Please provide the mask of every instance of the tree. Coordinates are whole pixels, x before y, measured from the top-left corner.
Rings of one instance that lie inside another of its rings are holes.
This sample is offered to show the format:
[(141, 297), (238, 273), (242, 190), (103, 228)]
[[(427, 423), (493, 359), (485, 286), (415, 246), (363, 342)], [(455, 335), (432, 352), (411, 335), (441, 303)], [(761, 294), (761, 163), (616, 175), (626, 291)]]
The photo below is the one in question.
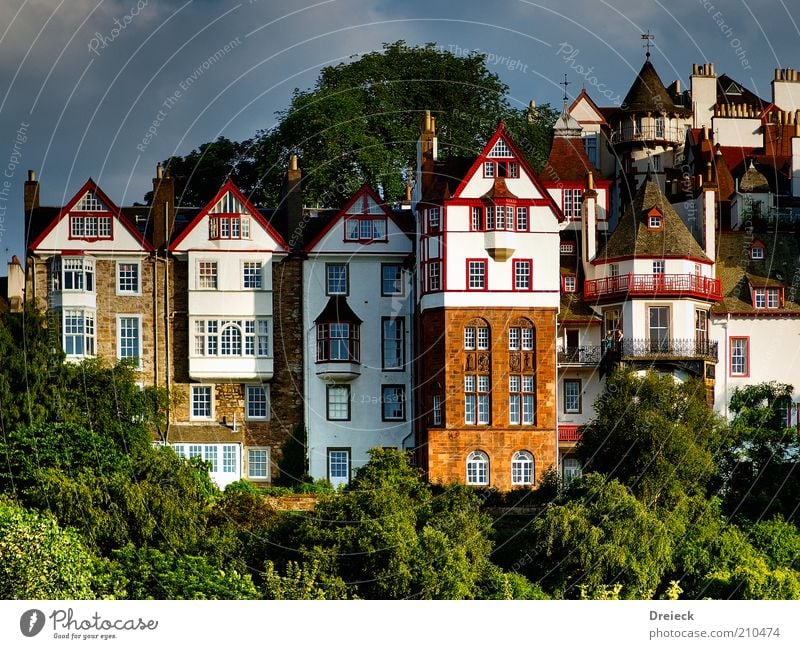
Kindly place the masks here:
[(800, 458), (800, 435), (796, 429), (786, 427), (784, 418), (792, 400), (792, 385), (770, 382), (737, 388), (731, 397), (730, 408), (733, 415), (728, 442), (720, 455), (718, 486), (724, 497), (725, 510), (730, 514), (755, 520), (780, 514), (790, 518), (795, 514), (800, 497), (798, 462)]
[(601, 475), (589, 474), (571, 485), (564, 496), (533, 522), (524, 534), (528, 542), (528, 560), (519, 571), (555, 597), (576, 599), (582, 596), (601, 596), (606, 599), (611, 591), (623, 598), (647, 599), (654, 596), (664, 573), (671, 565), (672, 544), (669, 530), (656, 514), (645, 507), (626, 487), (615, 480), (606, 483)]
[(649, 504), (667, 506), (674, 502), (685, 492), (704, 491), (715, 469), (714, 455), (724, 434), (724, 425), (707, 405), (704, 386), (700, 381), (677, 382), (671, 377), (661, 377), (653, 372), (639, 378), (632, 371), (618, 370), (607, 378), (604, 390), (595, 405), (596, 416), (585, 428), (576, 452), (587, 470), (600, 472), (629, 486), (635, 494)]
[(97, 560), (73, 530), (60, 528), (53, 517), (29, 511), (7, 500), (0, 500), (0, 599), (92, 599), (97, 596), (92, 587)]

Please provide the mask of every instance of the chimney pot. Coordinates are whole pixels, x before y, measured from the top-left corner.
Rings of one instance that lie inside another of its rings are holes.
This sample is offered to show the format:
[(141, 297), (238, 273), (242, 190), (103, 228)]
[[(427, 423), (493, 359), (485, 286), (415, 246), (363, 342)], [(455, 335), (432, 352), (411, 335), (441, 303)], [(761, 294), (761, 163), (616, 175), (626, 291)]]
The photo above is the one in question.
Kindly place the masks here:
[(28, 170), (28, 181), (33, 182), (37, 181), (36, 180), (36, 174), (35, 170)]
[(163, 177), (163, 168), (161, 162), (159, 162), (158, 164), (157, 162), (156, 173), (156, 178), (158, 179), (162, 179)]
[(296, 154), (292, 154), (290, 157), (289, 168), (290, 170), (294, 171), (298, 170), (298, 159)]

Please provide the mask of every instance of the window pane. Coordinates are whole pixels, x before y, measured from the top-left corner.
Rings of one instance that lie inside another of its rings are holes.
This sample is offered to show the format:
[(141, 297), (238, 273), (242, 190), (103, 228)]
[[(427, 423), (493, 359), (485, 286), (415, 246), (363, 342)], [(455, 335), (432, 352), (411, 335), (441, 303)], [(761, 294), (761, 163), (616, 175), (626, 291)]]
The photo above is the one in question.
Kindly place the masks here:
[(347, 294), (347, 266), (344, 264), (328, 264), (326, 268), (327, 276), (327, 293), (332, 295), (335, 294)]
[(139, 339), (139, 318), (135, 317), (119, 317), (119, 343), (118, 358), (140, 358)]
[(198, 418), (211, 418), (212, 414), (211, 405), (211, 386), (192, 386), (192, 416)]
[(401, 295), (403, 291), (402, 288), (402, 267), (398, 264), (384, 264), (382, 267), (382, 295)]
[(349, 386), (328, 386), (327, 391), (327, 418), (330, 420), (349, 420), (349, 399), (350, 391)]
[(267, 449), (248, 449), (248, 477), (255, 479), (268, 479), (269, 459), (269, 454)]

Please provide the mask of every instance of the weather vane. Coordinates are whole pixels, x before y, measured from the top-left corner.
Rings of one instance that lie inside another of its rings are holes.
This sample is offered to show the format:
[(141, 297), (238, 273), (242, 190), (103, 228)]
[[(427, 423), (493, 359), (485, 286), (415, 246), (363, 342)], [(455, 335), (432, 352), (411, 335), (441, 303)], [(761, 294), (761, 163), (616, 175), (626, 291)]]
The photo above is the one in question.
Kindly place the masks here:
[(656, 35), (650, 34), (649, 29), (647, 33), (641, 35), (641, 39), (646, 41), (646, 44), (642, 46), (647, 49), (646, 56), (648, 59), (650, 56), (650, 49), (652, 45), (652, 41), (653, 41)]
[(565, 102), (568, 101), (567, 88), (567, 86), (572, 82), (568, 82), (567, 78), (567, 74), (565, 72), (564, 77), (564, 81), (559, 83), (559, 85), (563, 85), (564, 87), (564, 95), (563, 99)]

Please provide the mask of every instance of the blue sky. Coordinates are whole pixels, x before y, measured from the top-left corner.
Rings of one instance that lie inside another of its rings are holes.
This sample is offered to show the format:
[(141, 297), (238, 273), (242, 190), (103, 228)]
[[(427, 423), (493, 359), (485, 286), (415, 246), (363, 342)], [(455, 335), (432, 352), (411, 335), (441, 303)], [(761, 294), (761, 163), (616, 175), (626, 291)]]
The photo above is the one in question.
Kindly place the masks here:
[(275, 124), (275, 112), (288, 106), (293, 89), (312, 86), (321, 68), (400, 39), (412, 44), (432, 42), (455, 53), (477, 50), (486, 53), (488, 66), (509, 85), (511, 101), (525, 106), (530, 99), (560, 105), (562, 75), (568, 73), (570, 97), (584, 87), (603, 106), (624, 95), (645, 58), (640, 35), (648, 30), (655, 35), (652, 59), (666, 84), (679, 77), (686, 88), (692, 63), (714, 62), (718, 73), (725, 72), (767, 99), (774, 67), (800, 67), (800, 30), (784, 1), (660, 0), (502, 0), (498, 1), (450, 0), (243, 0), (239, 2), (191, 0), (1, 0), (0, 11), (0, 165), (12, 184), (0, 230), (0, 248), (6, 258), (22, 252), (22, 185), (29, 167), (41, 178), (42, 204), (62, 204), (92, 175), (119, 205), (143, 200), (157, 161), (174, 154), (182, 154), (221, 135), (240, 140)]

